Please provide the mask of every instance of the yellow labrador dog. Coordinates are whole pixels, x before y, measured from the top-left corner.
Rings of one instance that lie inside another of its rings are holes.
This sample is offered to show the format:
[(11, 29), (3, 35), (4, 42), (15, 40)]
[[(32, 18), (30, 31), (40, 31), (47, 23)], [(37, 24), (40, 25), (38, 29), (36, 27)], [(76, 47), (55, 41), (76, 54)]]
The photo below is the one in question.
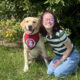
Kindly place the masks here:
[(20, 23), (22, 24), (20, 24), (23, 30), (24, 30), (23, 39), (24, 54), (24, 59), (25, 63), (24, 68), (24, 72), (26, 72), (29, 68), (29, 64), (30, 62), (28, 61), (38, 57), (40, 55), (41, 55), (46, 64), (47, 68), (48, 66), (48, 62), (47, 57), (48, 57), (45, 49), (43, 41), (42, 42), (41, 37), (39, 33), (38, 34), (39, 30), (39, 24), (38, 26), (39, 20), (35, 17), (26, 17), (28, 18), (24, 18), (24, 20)]

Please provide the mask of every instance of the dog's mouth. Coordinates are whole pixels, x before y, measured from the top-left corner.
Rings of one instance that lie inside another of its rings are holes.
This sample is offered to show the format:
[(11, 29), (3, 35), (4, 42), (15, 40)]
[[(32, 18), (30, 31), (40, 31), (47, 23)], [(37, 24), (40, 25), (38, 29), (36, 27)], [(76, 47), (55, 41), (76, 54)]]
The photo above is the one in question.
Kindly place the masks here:
[(31, 34), (35, 31), (33, 30), (29, 30), (27, 31), (29, 35), (30, 34)]
[(34, 31), (33, 27), (31, 26), (33, 25), (29, 25), (27, 29), (27, 33), (30, 34), (32, 34)]

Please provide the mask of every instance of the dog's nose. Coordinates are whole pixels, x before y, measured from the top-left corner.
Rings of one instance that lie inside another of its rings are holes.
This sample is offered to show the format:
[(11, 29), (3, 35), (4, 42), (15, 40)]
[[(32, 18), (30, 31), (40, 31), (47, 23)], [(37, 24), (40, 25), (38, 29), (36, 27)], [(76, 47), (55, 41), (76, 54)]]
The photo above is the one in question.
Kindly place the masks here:
[(32, 26), (30, 25), (28, 26), (29, 30), (32, 30)]

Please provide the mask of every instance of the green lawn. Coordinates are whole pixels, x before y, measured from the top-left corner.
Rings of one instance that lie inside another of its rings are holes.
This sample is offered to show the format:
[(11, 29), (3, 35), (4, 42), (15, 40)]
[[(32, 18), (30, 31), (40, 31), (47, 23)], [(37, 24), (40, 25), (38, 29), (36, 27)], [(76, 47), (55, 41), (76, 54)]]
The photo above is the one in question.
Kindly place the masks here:
[[(46, 71), (47, 69), (44, 62), (41, 62), (37, 61), (39, 62), (33, 61), (33, 62), (30, 66), (30, 70), (29, 68), (28, 72), (24, 73), (23, 70), (24, 64), (23, 49), (16, 48), (4, 47), (0, 46), (0, 80), (80, 80), (80, 68), (79, 66), (75, 74), (67, 77), (64, 79), (57, 78), (53, 76), (49, 75), (46, 74)], [(51, 50), (50, 52), (49, 48), (47, 48), (49, 56), (50, 56)]]

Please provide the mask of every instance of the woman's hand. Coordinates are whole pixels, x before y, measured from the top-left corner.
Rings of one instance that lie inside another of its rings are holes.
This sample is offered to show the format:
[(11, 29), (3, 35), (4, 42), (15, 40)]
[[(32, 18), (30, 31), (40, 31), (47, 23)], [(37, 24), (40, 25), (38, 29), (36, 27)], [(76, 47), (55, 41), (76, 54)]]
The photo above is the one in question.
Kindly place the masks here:
[(63, 62), (61, 60), (57, 60), (55, 61), (54, 62), (53, 67), (55, 68), (61, 64)]

